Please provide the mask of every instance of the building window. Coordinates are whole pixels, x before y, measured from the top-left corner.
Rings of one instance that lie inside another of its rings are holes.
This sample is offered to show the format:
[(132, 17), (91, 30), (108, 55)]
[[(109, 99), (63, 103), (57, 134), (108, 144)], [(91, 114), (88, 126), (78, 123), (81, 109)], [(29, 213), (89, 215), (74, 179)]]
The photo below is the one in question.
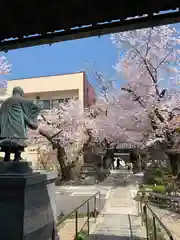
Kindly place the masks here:
[(58, 99), (59, 103), (64, 103), (65, 101), (65, 99), (63, 97), (62, 99)]
[(52, 108), (58, 108), (60, 103), (66, 103), (71, 99), (69, 98), (62, 98), (60, 99), (53, 99), (52, 102)]
[(42, 109), (50, 109), (50, 100), (37, 100), (37, 105)]
[(53, 99), (52, 102), (52, 108), (58, 108), (59, 106), (59, 99)]
[(37, 104), (37, 100), (33, 100), (33, 102), (36, 106)]
[(65, 103), (69, 103), (67, 102), (71, 99), (69, 98), (65, 98)]
[(65, 99), (64, 101), (64, 98), (60, 99), (53, 99), (52, 102), (52, 108), (58, 108), (60, 103), (64, 103)]

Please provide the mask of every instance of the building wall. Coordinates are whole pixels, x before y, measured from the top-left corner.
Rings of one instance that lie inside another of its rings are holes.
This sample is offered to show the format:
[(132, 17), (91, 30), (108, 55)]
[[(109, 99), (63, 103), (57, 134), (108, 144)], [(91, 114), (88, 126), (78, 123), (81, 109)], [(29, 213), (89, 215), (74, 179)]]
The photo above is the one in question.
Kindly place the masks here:
[(84, 99), (83, 90), (83, 72), (79, 72), (81, 73), (77, 73), (62, 75), (51, 76), (43, 77), (39, 77), (24, 79), (20, 79), (8, 81), (8, 84), (7, 95), (11, 95), (14, 87), (18, 86), (22, 87), (25, 93), (25, 96), (32, 100), (37, 98), (36, 97), (38, 96), (44, 100), (48, 99), (52, 99), (64, 97), (66, 98), (69, 97), (78, 97), (82, 102), (82, 104)]
[(96, 98), (95, 92), (92, 86), (88, 81), (87, 83), (88, 87), (87, 85), (88, 93), (88, 101), (89, 105), (92, 105), (94, 102), (95, 104)]
[(37, 96), (38, 97), (43, 100), (66, 98), (78, 97), (79, 100), (82, 101), (82, 108), (84, 104), (84, 91), (83, 84), (84, 74), (85, 73), (81, 72), (79, 73), (75, 73), (71, 74), (61, 75), (42, 77), (37, 77), (33, 78), (25, 79), (14, 80), (8, 81), (7, 96), (10, 96), (14, 87), (18, 86), (22, 87), (25, 93), (25, 96), (30, 99), (35, 100)]
[(81, 72), (79, 73), (75, 73), (71, 74), (61, 75), (42, 77), (38, 77), (26, 79), (20, 79), (8, 81), (8, 86), (6, 96), (0, 96), (0, 103), (5, 99), (11, 95), (14, 87), (18, 86), (22, 87), (25, 93), (25, 97), (32, 100), (37, 100), (38, 103), (42, 100), (50, 100), (50, 106), (52, 107), (56, 104), (57, 106), (56, 99), (63, 100), (67, 100), (71, 98), (78, 98), (82, 103), (82, 108), (90, 105), (94, 102), (96, 98), (94, 90), (91, 85), (88, 81), (85, 72)]
[(84, 72), (84, 105), (85, 107), (89, 106), (95, 102), (96, 98), (95, 92), (93, 88), (89, 82), (88, 82), (86, 74)]
[(38, 77), (26, 79), (14, 80), (8, 82), (8, 87), (7, 91), (10, 95), (15, 86), (21, 86), (26, 94), (30, 94), (36, 92), (55, 92), (61, 90), (61, 91), (66, 90), (75, 89), (79, 89), (80, 91), (80, 95), (84, 94), (83, 93), (83, 85), (82, 81), (83, 77), (83, 72), (79, 73), (76, 73), (63, 75), (49, 76)]

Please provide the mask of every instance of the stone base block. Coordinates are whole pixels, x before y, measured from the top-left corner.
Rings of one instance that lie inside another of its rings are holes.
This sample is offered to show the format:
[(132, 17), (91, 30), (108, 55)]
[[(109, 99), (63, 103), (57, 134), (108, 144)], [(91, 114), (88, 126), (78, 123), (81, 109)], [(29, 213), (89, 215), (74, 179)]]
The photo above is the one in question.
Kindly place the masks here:
[(42, 172), (40, 173), (29, 173), (23, 174), (17, 173), (7, 174), (0, 173), (0, 239), (5, 240), (48, 240), (52, 239), (53, 229), (55, 225), (56, 215), (55, 188), (56, 173), (52, 172)]

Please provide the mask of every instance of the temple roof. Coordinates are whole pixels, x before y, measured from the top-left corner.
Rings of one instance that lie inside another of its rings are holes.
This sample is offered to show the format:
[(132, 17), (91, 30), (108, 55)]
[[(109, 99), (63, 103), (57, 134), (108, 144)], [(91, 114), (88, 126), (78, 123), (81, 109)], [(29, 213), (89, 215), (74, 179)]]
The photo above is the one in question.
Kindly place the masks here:
[[(137, 1), (129, 0), (110, 0), (112, 1), (78, 0), (75, 1), (71, 0), (49, 0), (40, 1), (30, 0), (15, 0), (13, 1), (7, 0), (1, 2), (2, 10), (1, 8), (0, 37), (0, 50), (6, 50), (43, 44), (50, 44), (55, 42), (92, 36), (107, 34), (112, 32), (116, 32), (164, 24), (179, 22), (180, 18), (179, 12), (171, 12), (179, 7), (179, 0), (141, 0)], [(162, 11), (167, 11), (169, 13), (157, 15), (158, 12), (162, 13)]]

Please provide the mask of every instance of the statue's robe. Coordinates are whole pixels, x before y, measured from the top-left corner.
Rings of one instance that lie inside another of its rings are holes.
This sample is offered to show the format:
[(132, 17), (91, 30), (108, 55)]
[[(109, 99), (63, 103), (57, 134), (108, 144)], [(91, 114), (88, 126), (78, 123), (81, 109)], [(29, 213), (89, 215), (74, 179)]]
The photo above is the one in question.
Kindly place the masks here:
[(27, 147), (26, 140), (28, 139), (27, 134), (27, 127), (28, 127), (33, 130), (37, 129), (38, 125), (37, 121), (37, 117), (40, 111), (40, 110), (33, 102), (28, 100), (21, 96), (12, 96), (3, 102), (0, 109), (0, 143), (1, 151), (4, 151), (3, 148), (11, 147), (12, 149), (18, 147), (23, 151), (24, 147)]

